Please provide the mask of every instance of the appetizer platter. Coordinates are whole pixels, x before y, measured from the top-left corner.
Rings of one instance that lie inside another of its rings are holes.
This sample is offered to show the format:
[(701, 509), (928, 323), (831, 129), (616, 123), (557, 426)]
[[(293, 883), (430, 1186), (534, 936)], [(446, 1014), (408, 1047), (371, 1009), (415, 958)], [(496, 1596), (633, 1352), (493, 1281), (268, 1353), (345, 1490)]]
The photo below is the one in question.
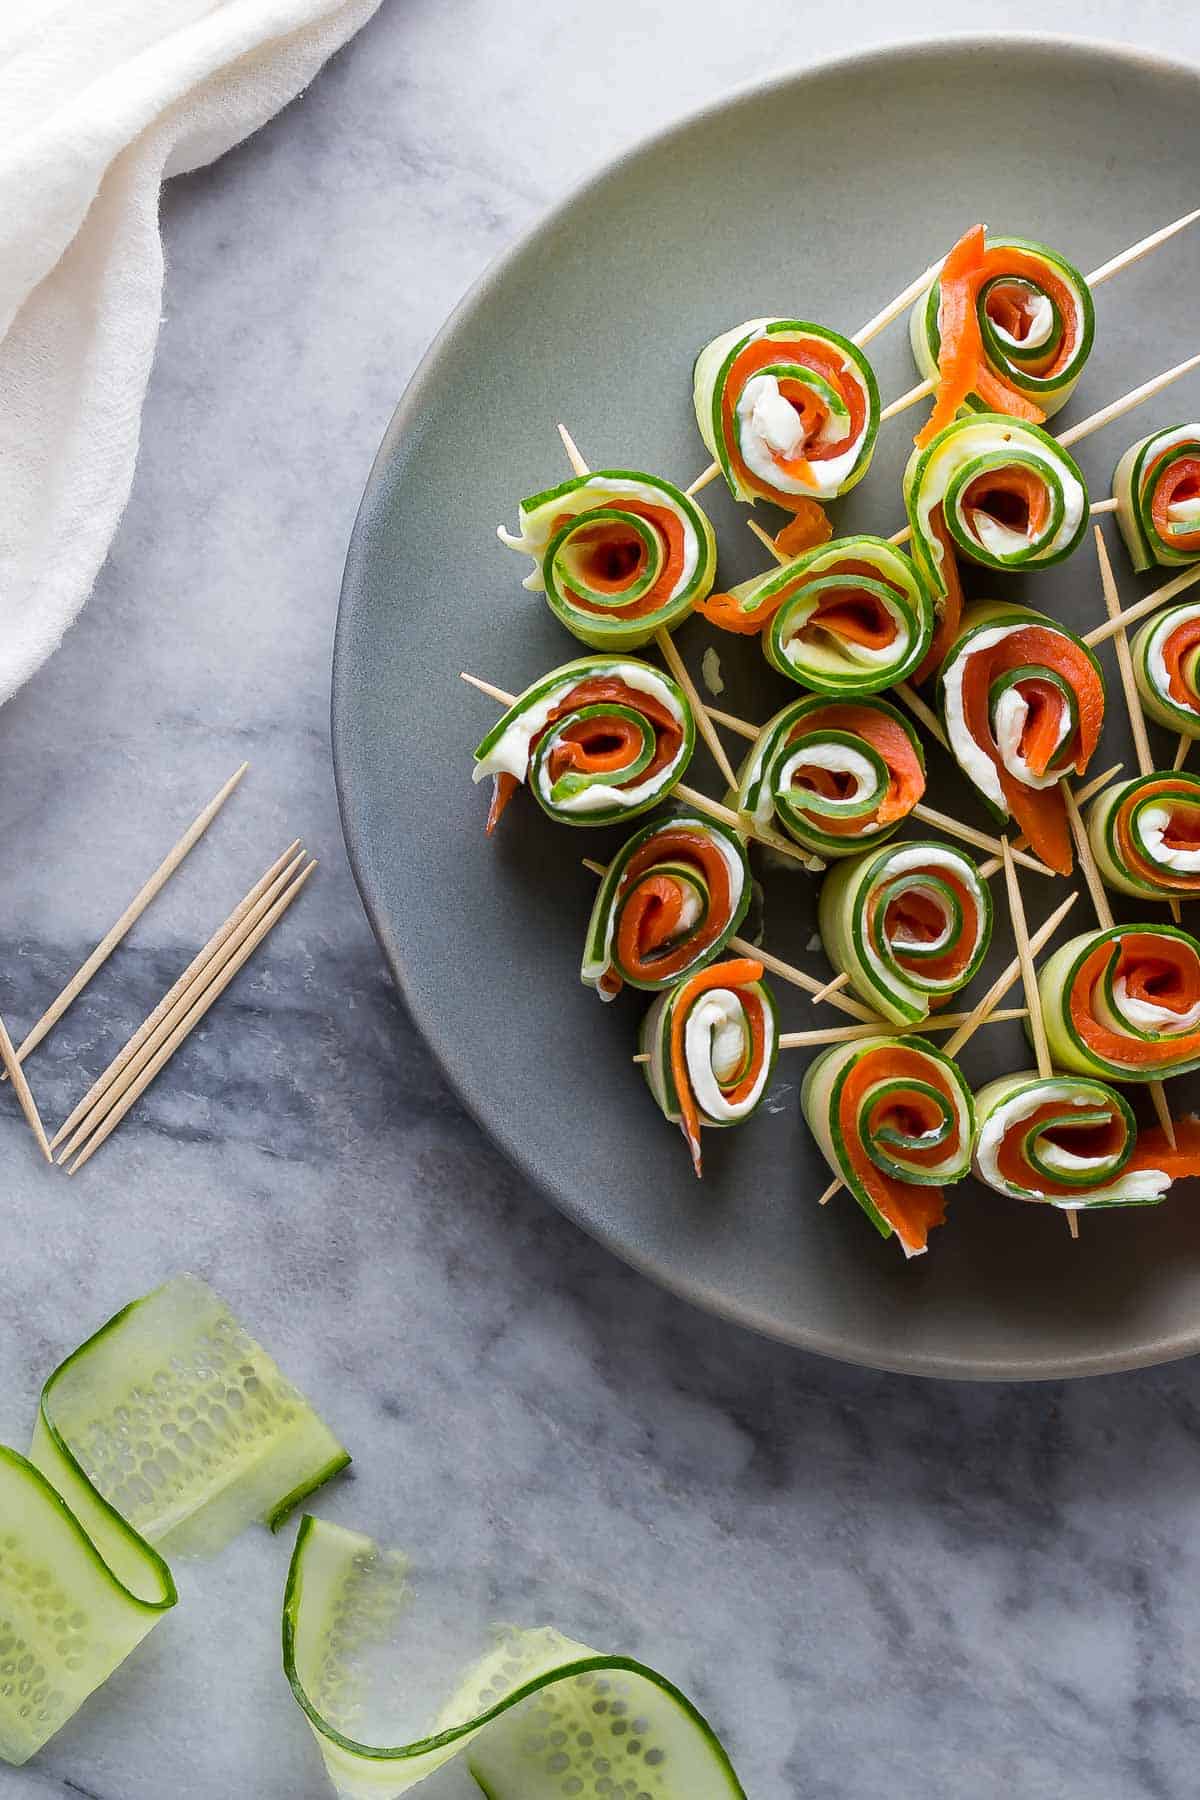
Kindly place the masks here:
[[(1177, 298), (1200, 273), (1200, 208), (1188, 183), (1079, 215), (1031, 205), (986, 163), (1004, 132), (971, 123), (982, 221), (914, 200), (903, 231), (885, 232), (849, 175), (836, 188), (870, 248), (853, 277), (813, 230), (781, 245), (764, 197), (722, 228), (710, 292), (651, 303), (619, 297), (658, 206), (702, 229), (681, 158), (713, 170), (734, 136), (751, 165), (767, 157), (765, 117), (794, 139), (787, 99), (832, 110), (852, 67), (888, 111), (887, 69), (913, 99), (934, 87), (949, 50), (867, 60), (745, 97), (657, 142), (583, 192), (467, 301), (401, 408), (369, 489), (350, 556), (335, 670), (335, 747), (348, 841), (369, 910), (411, 1006), (468, 1099), (516, 1160), (592, 1231), (681, 1291), (777, 1334), (860, 1361), (946, 1374), (1045, 1375), (1143, 1361), (1200, 1343), (1200, 1300), (1180, 1251), (1199, 1232), (1200, 947), (1187, 904), (1200, 877), (1200, 778), (1184, 766), (1200, 715), (1200, 344)], [(465, 432), (472, 390), (494, 392), (520, 310), (537, 306), (540, 343), (509, 370), (491, 458)], [(1114, 60), (1134, 88), (1152, 72), (1080, 49), (1069, 119), (1097, 118)], [(592, 272), (587, 353), (567, 344), (587, 251), (618, 220), (617, 267)], [(437, 805), (390, 811), (381, 747), (400, 801), (417, 767), (436, 783)], [(1043, 96), (1055, 82), (1049, 62), (1030, 46), (1008, 52)], [(437, 481), (455, 498), (433, 527)], [(1064, 123), (1050, 134), (1077, 170)], [(437, 898), (414, 900), (421, 865)]]

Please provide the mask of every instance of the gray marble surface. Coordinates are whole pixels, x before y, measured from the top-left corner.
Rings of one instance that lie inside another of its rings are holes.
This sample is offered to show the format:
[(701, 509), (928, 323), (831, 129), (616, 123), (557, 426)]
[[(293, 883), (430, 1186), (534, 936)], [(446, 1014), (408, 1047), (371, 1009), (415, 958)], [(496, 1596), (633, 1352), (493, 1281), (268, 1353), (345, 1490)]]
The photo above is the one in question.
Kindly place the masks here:
[[(341, 563), (361, 484), (395, 398), (441, 318), (482, 265), (575, 180), (641, 133), (743, 79), (895, 32), (890, 8), (684, 0), (634, 9), (393, 0), (298, 102), (242, 149), (165, 193), (166, 311), (132, 504), (92, 601), (55, 660), (0, 715), (0, 1011), (26, 1029), (200, 804), (247, 755), (253, 772), (201, 847), (29, 1068), (47, 1119), (56, 1121), (270, 857), (301, 832), (324, 865), (305, 900), (84, 1176), (71, 1183), (40, 1166), (9, 1099), (0, 1097), (0, 1439), (25, 1445), (41, 1379), (86, 1329), (181, 1265), (209, 1277), (321, 1405), (359, 1460), (319, 1504), (330, 1517), (450, 1560), (528, 1570), (541, 1612), (658, 1663), (710, 1712), (755, 1800), (991, 1799), (1191, 1800), (1200, 1720), (1200, 1550), (1195, 1529), (1200, 1383), (1194, 1364), (1063, 1387), (1004, 1390), (928, 1384), (839, 1368), (753, 1338), (664, 1295), (592, 1244), (516, 1180), (449, 1093), (389, 987), (342, 855), (328, 751), (328, 665)], [(250, 1532), (214, 1564), (183, 1569), (184, 1603), (28, 1770), (0, 1770), (3, 1800), (316, 1800), (326, 1789), (319, 1758), (278, 1671), (278, 1609), (289, 1544)], [(1166, 0), (976, 6), (972, 26), (1049, 25), (1177, 50), (1179, 8)], [(911, 35), (963, 23), (958, 3), (924, 0)]]

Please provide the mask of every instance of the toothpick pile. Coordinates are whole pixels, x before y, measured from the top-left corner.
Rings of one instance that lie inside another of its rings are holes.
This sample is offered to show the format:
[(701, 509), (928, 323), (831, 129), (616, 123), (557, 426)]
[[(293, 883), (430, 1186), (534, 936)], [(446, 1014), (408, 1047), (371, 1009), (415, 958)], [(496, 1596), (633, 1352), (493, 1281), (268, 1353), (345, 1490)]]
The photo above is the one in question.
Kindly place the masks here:
[(74, 1176), (102, 1146), (293, 903), (317, 867), (297, 840), (271, 865), (222, 924), (76, 1106), (52, 1140), (48, 1140), (23, 1068), (24, 1060), (43, 1042), (209, 827), (250, 766), (243, 764), (197, 817), (16, 1050), (0, 1019), (0, 1060), (46, 1161), (58, 1163)]

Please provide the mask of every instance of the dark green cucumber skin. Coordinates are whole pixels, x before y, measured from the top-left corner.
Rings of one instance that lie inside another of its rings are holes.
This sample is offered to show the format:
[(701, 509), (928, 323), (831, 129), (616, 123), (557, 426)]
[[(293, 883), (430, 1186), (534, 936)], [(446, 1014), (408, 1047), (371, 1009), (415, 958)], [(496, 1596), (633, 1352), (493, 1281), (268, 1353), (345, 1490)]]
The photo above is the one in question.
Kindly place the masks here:
[[(696, 1727), (713, 1754), (719, 1773), (728, 1785), (729, 1800), (748, 1800), (721, 1742), (706, 1719), (673, 1683), (631, 1657), (596, 1655), (563, 1665), (552, 1677), (540, 1677), (520, 1687), (493, 1706), (466, 1723), (410, 1744), (392, 1747), (369, 1746), (344, 1736), (326, 1721), (309, 1698), (299, 1678), (296, 1665), (297, 1624), (302, 1595), (304, 1550), (317, 1521), (311, 1514), (301, 1520), (288, 1571), (282, 1608), (281, 1631), (283, 1669), (294, 1697), (318, 1734), (351, 1754), (376, 1762), (401, 1762), (456, 1743), (468, 1733), (498, 1717), (554, 1681), (569, 1679), (583, 1673), (609, 1671), (633, 1673), (661, 1690)], [(686, 1800), (685, 1796), (670, 1796), (668, 1800)]]
[[(874, 371), (863, 353), (846, 338), (831, 329), (809, 322), (794, 320), (773, 320), (767, 329), (766, 336), (809, 334), (833, 345), (852, 362), (867, 390), (868, 400), (865, 431), (855, 470), (864, 473), (872, 458), (879, 425), (880, 399)], [(711, 407), (711, 419), (718, 460), (731, 493), (738, 498), (738, 485), (733, 473), (723, 429), (722, 398), (732, 364), (751, 338), (745, 336), (733, 346), (718, 371), (714, 383)], [(860, 476), (851, 475), (849, 486)]]

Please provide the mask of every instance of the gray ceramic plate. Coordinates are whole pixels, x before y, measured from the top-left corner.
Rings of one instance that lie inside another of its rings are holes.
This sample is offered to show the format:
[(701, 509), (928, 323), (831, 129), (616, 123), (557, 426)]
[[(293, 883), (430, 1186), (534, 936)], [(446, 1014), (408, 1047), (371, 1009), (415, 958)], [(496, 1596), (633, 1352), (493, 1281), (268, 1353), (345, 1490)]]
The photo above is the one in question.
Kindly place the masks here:
[[(581, 649), (520, 584), (528, 565), (496, 544), (495, 523), (515, 520), (516, 500), (564, 475), (554, 421), (565, 419), (593, 465), (644, 466), (687, 483), (707, 462), (690, 413), (690, 366), (698, 346), (731, 323), (766, 312), (816, 318), (853, 332), (974, 219), (1055, 244), (1086, 270), (1195, 204), (1200, 76), (1121, 51), (1057, 41), (981, 39), (858, 57), (737, 96), (628, 155), (558, 209), (475, 288), (438, 339), (399, 405), (369, 481), (348, 559), (334, 669), (334, 743), (347, 841), (367, 910), (412, 1013), (472, 1110), (521, 1169), (578, 1222), (636, 1266), (702, 1305), (812, 1350), (881, 1367), (937, 1375), (1021, 1379), (1089, 1373), (1173, 1358), (1200, 1348), (1200, 1204), (1186, 1190), (1159, 1209), (1095, 1214), (1073, 1246), (1061, 1217), (962, 1184), (927, 1256), (908, 1265), (846, 1198), (817, 1209), (828, 1174), (797, 1110), (804, 1053), (783, 1053), (767, 1108), (745, 1128), (706, 1136), (704, 1184), (695, 1183), (679, 1133), (662, 1120), (631, 1063), (638, 997), (602, 1007), (576, 974), (593, 885), (579, 857), (610, 853), (616, 834), (557, 829), (521, 794), (492, 842), (483, 837), (486, 793), (470, 784), (471, 753), (497, 709), (456, 679), (466, 667), (514, 691)], [(1192, 234), (1099, 290), (1097, 346), (1066, 421), (1082, 416), (1195, 348), (1200, 234)], [(891, 531), (903, 522), (898, 480), (916, 416), (884, 425), (871, 477), (838, 510), (839, 527)], [(815, 884), (805, 874), (766, 876), (767, 944), (820, 974), (827, 970), (813, 936)], [(1069, 565), (1004, 589), (1081, 627), (1099, 608), (1093, 552), (1085, 547)], [(797, 692), (768, 670), (754, 642), (723, 640), (724, 705), (759, 720)], [(723, 586), (762, 566), (742, 510), (716, 485), (704, 496), (719, 532)], [(1016, 1025), (979, 1034), (966, 1055), (972, 1081), (1030, 1062)], [(872, 347), (884, 396), (914, 382), (903, 324)], [(1103, 494), (1131, 426), (1116, 426), (1080, 446), (1093, 491)], [(933, 802), (987, 823), (935, 747), (930, 765)], [(1138, 416), (1143, 429), (1197, 415), (1197, 376)], [(1096, 769), (1130, 752), (1118, 687)], [(800, 993), (776, 983), (786, 1026), (817, 1023)], [(693, 672), (714, 632), (693, 619), (679, 637)], [(1026, 902), (1035, 921), (1052, 907), (1053, 889), (1029, 878)], [(701, 748), (693, 776), (715, 794), (718, 778)], [(1120, 552), (1127, 596), (1140, 590)]]

